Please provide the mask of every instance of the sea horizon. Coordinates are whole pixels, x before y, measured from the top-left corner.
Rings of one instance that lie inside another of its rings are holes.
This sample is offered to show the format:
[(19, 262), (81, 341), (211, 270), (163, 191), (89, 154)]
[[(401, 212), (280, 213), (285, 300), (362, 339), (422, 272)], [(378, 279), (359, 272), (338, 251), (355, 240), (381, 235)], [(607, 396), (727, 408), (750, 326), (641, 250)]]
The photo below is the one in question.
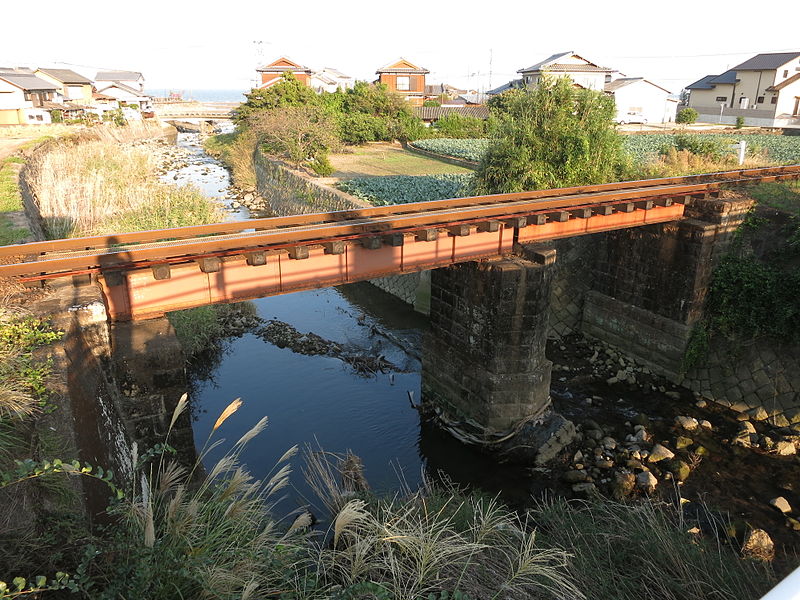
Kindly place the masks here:
[(245, 98), (244, 94), (250, 90), (238, 89), (177, 89), (155, 88), (146, 92), (155, 97), (166, 97), (171, 94), (178, 94), (184, 99), (189, 99), (204, 102), (243, 102)]

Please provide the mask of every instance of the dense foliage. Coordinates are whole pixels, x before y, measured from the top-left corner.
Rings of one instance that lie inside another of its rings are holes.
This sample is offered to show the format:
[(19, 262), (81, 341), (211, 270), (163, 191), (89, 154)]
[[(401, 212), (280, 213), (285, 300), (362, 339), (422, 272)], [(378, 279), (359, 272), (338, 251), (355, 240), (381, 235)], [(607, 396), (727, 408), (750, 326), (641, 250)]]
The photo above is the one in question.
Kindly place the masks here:
[(789, 185), (772, 183), (758, 185), (750, 193), (762, 205), (777, 209), (780, 213), (756, 211), (745, 221), (729, 253), (715, 270), (709, 296), (707, 313), (709, 333), (718, 333), (743, 339), (764, 335), (780, 340), (795, 343), (800, 342), (800, 269), (796, 268), (800, 261), (800, 194)]
[(487, 132), (487, 122), (479, 118), (462, 115), (454, 112), (445, 115), (436, 121), (433, 126), (436, 133), (447, 138), (478, 138), (484, 136)]
[(576, 89), (569, 78), (543, 80), (535, 89), (509, 95), (503, 111), (496, 111), (497, 121), (496, 131), (476, 175), (476, 190), (480, 193), (498, 193), (606, 182), (619, 180), (626, 167), (626, 156), (623, 150), (622, 141), (614, 126), (616, 110), (613, 98), (594, 90)]
[(367, 177), (357, 178), (342, 181), (337, 186), (344, 191), (378, 206), (445, 199), (467, 196), (472, 194), (472, 183), (474, 176), (470, 174), (443, 174), (439, 175)]

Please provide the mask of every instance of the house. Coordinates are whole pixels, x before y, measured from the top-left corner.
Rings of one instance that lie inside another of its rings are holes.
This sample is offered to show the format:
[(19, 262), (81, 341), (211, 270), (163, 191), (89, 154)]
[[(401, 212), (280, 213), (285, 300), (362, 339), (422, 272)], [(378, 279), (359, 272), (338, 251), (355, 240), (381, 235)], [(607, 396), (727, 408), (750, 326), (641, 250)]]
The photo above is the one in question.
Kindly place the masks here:
[(129, 71), (117, 70), (111, 71), (102, 71), (98, 72), (95, 78), (96, 86), (98, 89), (106, 87), (114, 83), (118, 83), (123, 84), (140, 92), (144, 92), (144, 84), (145, 80), (142, 73)]
[(353, 77), (344, 74), (336, 69), (325, 67), (318, 71), (313, 71), (310, 80), (310, 86), (319, 93), (324, 92), (334, 92), (338, 89), (345, 89), (352, 88), (355, 82)]
[(424, 93), (425, 100), (435, 100), (441, 102), (454, 99), (463, 94), (469, 93), (468, 90), (459, 89), (447, 84), (441, 83), (443, 84), (425, 84)]
[(717, 123), (734, 124), (738, 117), (742, 117), (747, 125), (770, 127), (800, 127), (800, 52), (759, 54), (718, 75), (707, 75), (686, 87), (689, 97), (687, 106), (696, 110), (700, 115), (698, 120)]
[(57, 100), (57, 89), (55, 85), (32, 74), (10, 70), (0, 71), (0, 125), (17, 125), (51, 123), (51, 117), (48, 111), (47, 105)]
[(524, 86), (523, 79), (519, 78), (508, 82), (498, 87), (493, 89), (486, 92), (486, 94), (490, 97), (496, 96), (506, 91), (513, 89), (522, 89)]
[(83, 104), (91, 104), (92, 100), (93, 86), (92, 81), (69, 69), (46, 69), (38, 68), (34, 74), (44, 80), (56, 85), (58, 92), (65, 100), (72, 101)]
[(677, 101), (670, 91), (642, 77), (621, 77), (605, 85), (604, 91), (614, 96), (617, 110), (617, 120), (622, 122), (629, 121), (628, 115), (632, 113), (643, 116), (647, 121), (652, 123), (671, 122), (675, 120)]
[(430, 73), (427, 69), (417, 66), (405, 59), (401, 58), (377, 70), (376, 73), (379, 77), (377, 83), (385, 84), (390, 91), (398, 93), (404, 96), (406, 100), (416, 106), (420, 106), (424, 103), (426, 85), (425, 76)]
[(606, 83), (610, 81), (611, 75), (616, 70), (601, 66), (582, 57), (572, 51), (552, 55), (548, 58), (529, 67), (517, 70), (522, 76), (523, 84), (528, 87), (536, 87), (544, 76), (548, 76), (556, 78), (567, 77), (571, 79), (577, 87), (596, 90), (603, 90)]
[(114, 98), (117, 102), (119, 106), (136, 106), (142, 110), (152, 110), (151, 98), (142, 91), (121, 82), (114, 82), (110, 85), (97, 91), (103, 96)]
[(311, 81), (313, 73), (311, 69), (293, 61), (285, 57), (281, 57), (267, 65), (257, 68), (261, 80), (257, 87), (260, 89), (266, 89), (282, 81), (283, 75), (287, 72), (292, 72), (295, 78), (302, 83), (308, 86), (312, 87)]

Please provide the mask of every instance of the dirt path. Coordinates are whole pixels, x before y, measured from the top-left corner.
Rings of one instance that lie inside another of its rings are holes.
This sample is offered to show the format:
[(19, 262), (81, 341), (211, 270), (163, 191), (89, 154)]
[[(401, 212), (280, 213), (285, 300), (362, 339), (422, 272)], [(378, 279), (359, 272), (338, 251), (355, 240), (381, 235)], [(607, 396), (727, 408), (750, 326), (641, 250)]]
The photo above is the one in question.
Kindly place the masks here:
[(383, 143), (369, 143), (364, 146), (356, 147), (351, 152), (331, 155), (330, 162), (336, 170), (332, 177), (340, 179), (370, 176), (406, 175), (427, 175), (457, 173), (470, 173), (470, 170), (441, 161), (414, 154), (402, 148), (399, 144)]
[(12, 155), (22, 146), (35, 138), (18, 138), (6, 139), (0, 138), (0, 161)]

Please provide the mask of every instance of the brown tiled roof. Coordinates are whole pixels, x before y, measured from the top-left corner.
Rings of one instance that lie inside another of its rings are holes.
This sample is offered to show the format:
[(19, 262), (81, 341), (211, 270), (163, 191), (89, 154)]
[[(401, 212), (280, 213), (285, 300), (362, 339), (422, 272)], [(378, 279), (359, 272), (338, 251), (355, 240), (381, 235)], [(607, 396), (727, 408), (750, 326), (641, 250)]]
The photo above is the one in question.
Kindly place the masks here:
[(69, 69), (39, 69), (39, 71), (57, 80), (64, 84), (91, 84), (92, 81)]
[(489, 109), (485, 106), (471, 106), (431, 107), (421, 106), (423, 107), (413, 107), (414, 114), (424, 121), (434, 121), (449, 114), (454, 113), (460, 114), (463, 116), (469, 116), (481, 119), (487, 119), (489, 116)]

